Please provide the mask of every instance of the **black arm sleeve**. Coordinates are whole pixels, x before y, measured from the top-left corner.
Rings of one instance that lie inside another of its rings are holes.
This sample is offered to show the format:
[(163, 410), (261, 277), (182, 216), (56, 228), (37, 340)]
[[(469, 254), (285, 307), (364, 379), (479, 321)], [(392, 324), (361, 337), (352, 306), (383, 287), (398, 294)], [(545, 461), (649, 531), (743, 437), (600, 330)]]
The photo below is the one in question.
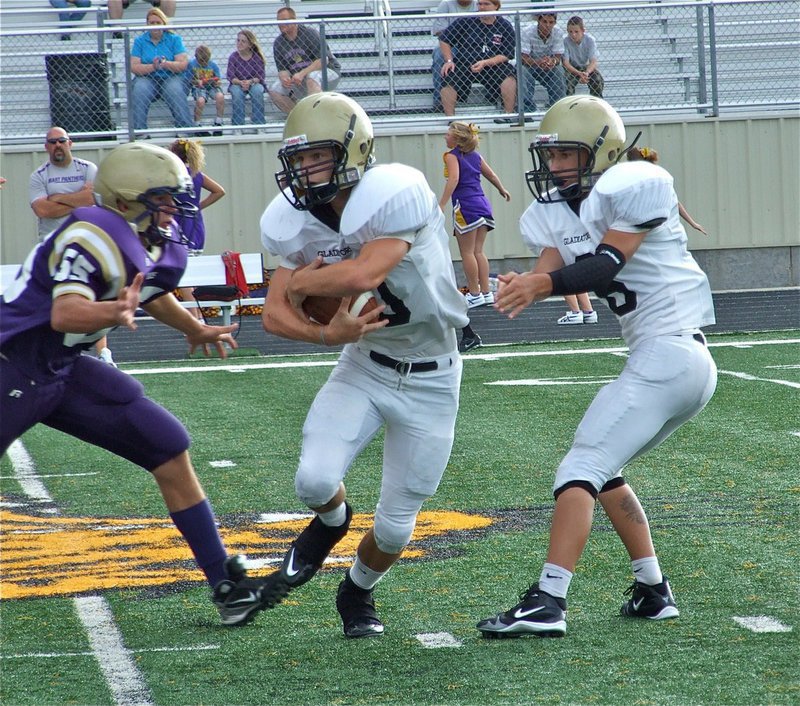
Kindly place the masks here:
[(622, 252), (612, 246), (605, 244), (600, 244), (593, 255), (584, 257), (572, 264), (550, 273), (553, 285), (552, 294), (559, 295), (577, 294), (590, 291), (602, 294), (620, 270), (624, 267), (626, 260)]

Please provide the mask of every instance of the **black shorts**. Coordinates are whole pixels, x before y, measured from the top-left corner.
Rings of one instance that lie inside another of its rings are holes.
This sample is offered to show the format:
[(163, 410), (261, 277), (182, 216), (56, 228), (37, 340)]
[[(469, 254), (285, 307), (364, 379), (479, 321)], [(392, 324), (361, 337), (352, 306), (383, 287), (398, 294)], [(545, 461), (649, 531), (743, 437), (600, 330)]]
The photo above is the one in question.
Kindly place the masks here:
[(456, 64), (455, 69), (443, 78), (443, 86), (452, 86), (456, 91), (460, 100), (465, 101), (470, 95), (472, 83), (481, 83), (486, 90), (486, 96), (489, 101), (495, 102), (500, 95), (500, 86), (505, 79), (516, 74), (514, 67), (508, 61), (498, 65), (487, 67), (477, 73), (472, 72), (467, 64)]

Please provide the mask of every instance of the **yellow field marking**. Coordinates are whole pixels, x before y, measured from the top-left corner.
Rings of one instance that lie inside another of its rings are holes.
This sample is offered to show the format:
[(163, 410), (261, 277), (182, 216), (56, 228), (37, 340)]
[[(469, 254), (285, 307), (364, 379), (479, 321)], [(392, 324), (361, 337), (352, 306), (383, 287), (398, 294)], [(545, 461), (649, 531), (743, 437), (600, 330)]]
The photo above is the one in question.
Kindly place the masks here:
[[(80, 517), (46, 517), (26, 515), (6, 508), (0, 511), (0, 543), (3, 548), (3, 573), (0, 579), (0, 599), (13, 599), (72, 595), (112, 589), (164, 586), (180, 581), (204, 581), (183, 538), (168, 519), (152, 518), (129, 519)], [(285, 554), (290, 544), (308, 523), (307, 517), (273, 523), (220, 529), (223, 540), (231, 553), (244, 553), (258, 562), (275, 563)], [(493, 523), (492, 518), (457, 512), (432, 511), (420, 513), (412, 542), (486, 527)], [(352, 558), (363, 535), (372, 524), (372, 515), (361, 514), (353, 517), (350, 532), (336, 547), (333, 557)], [(423, 557), (426, 551), (412, 544), (403, 555), (407, 557)]]

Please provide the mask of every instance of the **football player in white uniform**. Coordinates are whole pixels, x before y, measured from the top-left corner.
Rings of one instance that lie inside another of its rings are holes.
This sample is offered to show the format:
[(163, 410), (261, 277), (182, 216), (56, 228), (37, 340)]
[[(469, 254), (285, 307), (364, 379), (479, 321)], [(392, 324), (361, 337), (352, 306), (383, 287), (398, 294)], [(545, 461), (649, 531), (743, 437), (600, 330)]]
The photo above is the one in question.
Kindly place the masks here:
[(664, 441), (671, 433), (702, 410), (715, 390), (717, 373), (700, 328), (715, 322), (709, 282), (689, 252), (671, 176), (663, 168), (643, 162), (616, 163), (625, 152), (625, 130), (619, 115), (602, 99), (583, 95), (564, 98), (547, 110), (530, 150), (535, 168), (525, 175), (537, 199), (521, 217), (521, 229), (526, 245), (542, 251), (532, 273), (503, 275), (495, 308), (513, 318), (526, 306), (550, 296), (595, 291), (618, 317), (630, 353), (620, 377), (600, 390), (578, 426), (572, 446), (557, 470), (554, 486), (555, 505), (547, 557), (538, 582), (531, 585), (514, 608), (478, 623), (478, 628), (487, 638), (524, 635), (560, 636), (566, 633), (566, 595), (575, 568), (589, 535), (596, 499), (600, 502), (630, 555), (634, 579), (621, 615), (657, 620), (679, 616), (667, 578), (662, 575), (643, 508), (621, 474), (626, 464)]
[[(462, 368), (455, 332), (468, 324), (464, 299), (457, 290), (441, 209), (421, 171), (399, 164), (372, 166), (373, 132), (368, 116), (356, 102), (341, 94), (329, 92), (306, 97), (289, 113), (284, 130), (284, 145), (278, 154), (284, 169), (275, 176), (284, 192), (269, 204), (260, 221), (264, 248), (282, 259), (271, 280), (263, 317), (264, 328), (270, 333), (323, 345), (346, 344), (335, 369), (314, 400), (304, 425), (302, 450), (295, 481), (297, 496), (317, 513), (313, 520), (292, 544), (278, 573), (290, 591), (310, 580), (335, 545), (346, 533), (352, 516), (343, 481), (352, 461), (385, 425), (383, 476), (373, 525), (361, 541), (355, 561), (339, 585), (336, 603), (347, 638), (381, 635), (384, 628), (374, 608), (373, 588), (399, 557), (411, 537), (420, 507), (437, 489), (452, 448)], [(344, 297), (342, 305), (327, 325), (318, 324), (303, 313), (302, 302), (309, 296)], [(357, 317), (348, 312), (351, 297), (370, 290), (382, 306)]]

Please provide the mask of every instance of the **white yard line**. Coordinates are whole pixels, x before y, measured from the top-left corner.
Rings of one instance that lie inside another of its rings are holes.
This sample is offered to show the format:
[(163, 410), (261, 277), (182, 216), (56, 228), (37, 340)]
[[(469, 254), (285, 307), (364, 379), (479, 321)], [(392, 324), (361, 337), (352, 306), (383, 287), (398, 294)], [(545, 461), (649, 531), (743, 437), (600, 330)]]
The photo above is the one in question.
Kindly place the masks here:
[(800, 389), (800, 383), (779, 379), (763, 378), (751, 375), (746, 373), (734, 371), (718, 370), (718, 374), (726, 375), (745, 380), (752, 381), (767, 382), (786, 386), (791, 388)]
[(79, 618), (86, 629), (92, 651), (100, 666), (115, 703), (126, 706), (154, 704), (154, 702), (148, 686), (129, 650), (125, 647), (122, 635), (115, 622), (114, 616), (106, 600), (102, 597), (89, 596), (74, 599), (75, 608)]
[[(323, 361), (298, 359), (293, 361), (257, 363), (243, 363), (216, 365), (204, 365), (190, 364), (171, 367), (158, 367), (134, 369), (128, 369), (124, 363), (122, 368), (132, 375), (172, 374), (190, 372), (242, 372), (246, 370), (257, 370), (291, 368), (332, 367), (336, 365), (336, 360)], [(495, 346), (483, 346), (484, 353), (469, 353), (464, 356), (464, 361), (477, 360), (491, 361), (512, 358), (576, 355), (595, 355), (599, 353), (618, 354), (627, 354), (628, 347), (598, 347), (549, 351), (521, 351), (492, 353), (487, 350)], [(767, 345), (784, 345), (800, 343), (800, 339), (774, 339), (776, 340), (715, 342), (708, 343), (709, 348), (721, 347), (751, 347)]]
[[(37, 476), (38, 479), (47, 478), (77, 477), (98, 475), (98, 472), (87, 472), (85, 473), (72, 473), (50, 474), (42, 474)], [(15, 475), (9, 476), (4, 476), (0, 475), (0, 480), (11, 479), (15, 479), (19, 480), (19, 477)]]
[[(39, 653), (23, 653), (4, 655), (0, 655), (0, 660), (6, 659), (55, 658), (80, 657), (94, 657), (96, 653), (89, 651), (84, 652)], [(129, 650), (132, 654), (158, 652), (208, 651), (220, 649), (220, 645), (196, 645), (187, 647), (168, 647), (146, 648)]]
[[(148, 706), (154, 703), (145, 679), (124, 644), (122, 636), (115, 623), (112, 611), (103, 597), (80, 597), (73, 600), (77, 615), (87, 632), (93, 655), (105, 677), (116, 704), (123, 706)], [(55, 504), (40, 478), (36, 474), (35, 464), (20, 440), (15, 440), (8, 450), (15, 476), (25, 494), (32, 499)]]

